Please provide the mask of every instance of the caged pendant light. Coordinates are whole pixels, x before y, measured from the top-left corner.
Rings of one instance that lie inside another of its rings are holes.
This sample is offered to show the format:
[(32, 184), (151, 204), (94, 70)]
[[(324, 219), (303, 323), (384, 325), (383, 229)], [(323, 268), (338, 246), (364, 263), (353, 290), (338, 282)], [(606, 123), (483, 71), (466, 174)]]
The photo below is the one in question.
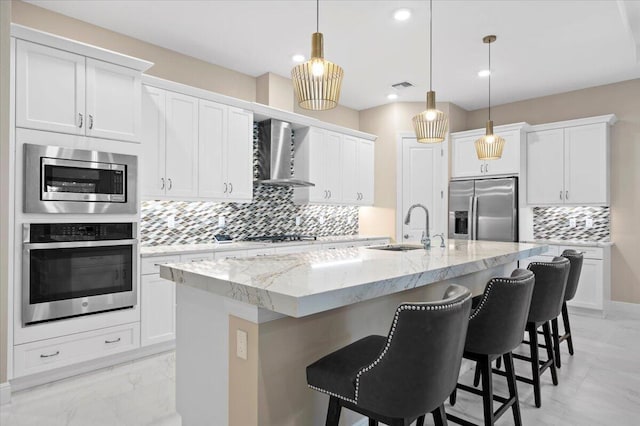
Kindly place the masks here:
[(489, 99), (488, 112), (489, 118), (486, 124), (486, 131), (484, 136), (474, 142), (478, 159), (483, 160), (495, 160), (501, 158), (506, 139), (494, 134), (493, 127), (493, 122), (491, 119), (491, 102), (490, 98), (491, 92), (491, 43), (495, 42), (497, 38), (495, 35), (488, 35), (483, 38), (483, 43), (488, 44), (489, 50)]
[(312, 34), (312, 48), (310, 60), (294, 67), (291, 72), (291, 78), (298, 103), (301, 108), (311, 110), (326, 110), (334, 108), (338, 105), (342, 81), (344, 73), (343, 69), (338, 65), (324, 59), (323, 44), (323, 34), (319, 32), (319, 0), (317, 0), (317, 8), (316, 21), (317, 25), (316, 32)]
[(443, 112), (436, 109), (436, 100), (435, 93), (432, 89), (432, 24), (432, 0), (430, 0), (429, 5), (429, 88), (426, 99), (426, 110), (414, 116), (412, 121), (417, 141), (423, 143), (436, 143), (444, 141), (448, 125), (448, 118)]

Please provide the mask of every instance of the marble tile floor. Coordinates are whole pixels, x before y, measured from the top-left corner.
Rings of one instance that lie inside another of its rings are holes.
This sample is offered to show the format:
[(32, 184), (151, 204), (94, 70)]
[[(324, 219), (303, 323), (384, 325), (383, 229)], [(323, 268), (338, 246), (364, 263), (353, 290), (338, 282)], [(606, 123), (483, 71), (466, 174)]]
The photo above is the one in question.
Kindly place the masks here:
[[(563, 366), (559, 372), (560, 386), (552, 386), (549, 371), (543, 377), (542, 408), (535, 409), (532, 387), (522, 383), (518, 384), (524, 425), (538, 426), (555, 425), (614, 425), (627, 426), (638, 425), (640, 417), (640, 321), (620, 318), (604, 319), (573, 314), (572, 319), (576, 356), (570, 357), (563, 343)], [(31, 389), (15, 393), (11, 403), (0, 407), (0, 425), (7, 426), (39, 425), (124, 426), (153, 425), (168, 426), (180, 426), (180, 420), (175, 411), (175, 353), (169, 352)], [(481, 398), (464, 392), (459, 392), (456, 407), (446, 406), (447, 411), (461, 415), (476, 423), (482, 423)], [(503, 378), (494, 377), (495, 393), (507, 395), (506, 386)], [(516, 360), (516, 369), (521, 374), (530, 375), (528, 365)], [(512, 416), (508, 412), (496, 424), (501, 425), (513, 424)], [(466, 371), (461, 378), (462, 382), (471, 384), (474, 372)], [(321, 420), (308, 424), (321, 424)]]

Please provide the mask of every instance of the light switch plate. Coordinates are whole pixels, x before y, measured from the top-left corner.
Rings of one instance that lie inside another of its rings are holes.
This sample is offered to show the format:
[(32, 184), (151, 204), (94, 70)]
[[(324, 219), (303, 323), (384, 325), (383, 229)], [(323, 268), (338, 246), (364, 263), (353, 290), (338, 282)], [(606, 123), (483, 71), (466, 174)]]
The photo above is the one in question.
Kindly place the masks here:
[(244, 360), (248, 360), (248, 336), (246, 331), (237, 328), (236, 333), (236, 353), (237, 357)]

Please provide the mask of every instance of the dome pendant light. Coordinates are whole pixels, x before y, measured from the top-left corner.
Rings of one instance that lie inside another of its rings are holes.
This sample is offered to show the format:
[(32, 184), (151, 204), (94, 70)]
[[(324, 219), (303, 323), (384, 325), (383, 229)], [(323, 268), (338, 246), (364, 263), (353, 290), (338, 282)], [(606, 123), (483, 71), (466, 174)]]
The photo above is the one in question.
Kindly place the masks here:
[(324, 59), (323, 44), (323, 34), (319, 32), (319, 0), (317, 0), (317, 28), (316, 32), (312, 34), (312, 48), (310, 60), (294, 67), (291, 72), (291, 78), (298, 103), (301, 108), (311, 110), (326, 110), (334, 108), (338, 105), (342, 81), (344, 73), (343, 69), (339, 66), (331, 62)]
[(429, 90), (426, 97), (426, 110), (414, 116), (412, 121), (417, 141), (423, 143), (438, 143), (444, 141), (448, 125), (448, 121), (447, 117), (443, 112), (436, 109), (436, 100), (435, 93), (432, 89), (432, 0), (430, 0), (429, 5), (429, 71), (430, 75), (429, 84)]
[[(506, 139), (494, 134), (493, 129), (493, 122), (491, 119), (491, 103), (490, 99), (491, 91), (491, 73), (489, 75), (489, 101), (488, 112), (489, 118), (486, 124), (486, 131), (484, 136), (474, 142), (478, 159), (483, 160), (495, 160), (501, 158)], [(491, 43), (495, 42), (497, 38), (495, 35), (488, 35), (483, 38), (483, 42), (489, 46), (489, 70), (491, 71), (491, 51), (490, 49)]]

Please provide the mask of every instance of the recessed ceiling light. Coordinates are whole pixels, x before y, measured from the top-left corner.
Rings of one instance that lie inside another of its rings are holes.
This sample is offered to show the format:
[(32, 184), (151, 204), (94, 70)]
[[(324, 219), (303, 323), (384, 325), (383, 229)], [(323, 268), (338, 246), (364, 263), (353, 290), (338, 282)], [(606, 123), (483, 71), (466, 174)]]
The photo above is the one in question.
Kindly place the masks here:
[(478, 72), (478, 76), (481, 77), (489, 77), (487, 76), (491, 75), (491, 71), (487, 69), (486, 69)]
[(408, 20), (411, 16), (411, 12), (409, 9), (403, 8), (395, 11), (393, 16), (395, 20), (400, 21), (404, 21)]
[(387, 95), (387, 99), (392, 100), (394, 100), (398, 98), (398, 95), (395, 93), (391, 93)]
[(305, 60), (305, 56), (300, 54), (297, 54), (292, 56), (292, 60), (295, 62), (303, 62)]

